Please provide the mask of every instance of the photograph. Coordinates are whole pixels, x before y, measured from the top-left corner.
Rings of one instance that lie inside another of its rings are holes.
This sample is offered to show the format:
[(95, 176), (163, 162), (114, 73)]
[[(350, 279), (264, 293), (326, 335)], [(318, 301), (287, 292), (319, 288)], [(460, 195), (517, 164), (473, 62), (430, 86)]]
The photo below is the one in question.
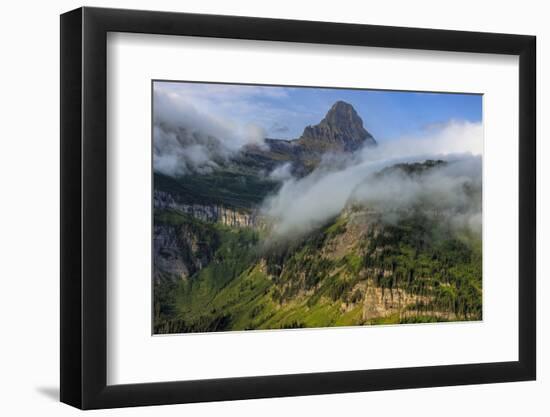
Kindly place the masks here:
[(482, 321), (482, 218), (483, 96), (479, 94), (296, 86), (282, 86), (152, 80), (153, 269), (153, 334), (166, 334), (476, 321)]
[(2, 344), (0, 417), (34, 416), (89, 417), (330, 417), (369, 414), (393, 417), (549, 417), (550, 361), (545, 357), (550, 345), (550, 219), (550, 123), (550, 81), (550, 23), (543, 2), (466, 1), (452, 6), (436, 0), (376, 2), (208, 0), (192, 1), (105, 0), (46, 2), (5, 2), (2, 21), (3, 83), (2, 236)]

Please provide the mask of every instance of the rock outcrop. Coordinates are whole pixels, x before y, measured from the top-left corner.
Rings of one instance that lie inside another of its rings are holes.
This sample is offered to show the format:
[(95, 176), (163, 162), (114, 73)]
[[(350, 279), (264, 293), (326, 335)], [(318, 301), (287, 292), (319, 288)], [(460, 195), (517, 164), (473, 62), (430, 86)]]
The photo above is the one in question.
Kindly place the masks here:
[(189, 258), (183, 249), (190, 248), (194, 245), (192, 241), (186, 241), (180, 236), (176, 227), (172, 226), (160, 225), (162, 226), (155, 226), (153, 232), (153, 242), (154, 278), (157, 283), (165, 276), (171, 278), (175, 277), (183, 280), (187, 278), (196, 270), (200, 268), (200, 260)]
[(259, 222), (258, 216), (253, 213), (247, 213), (239, 211), (220, 205), (188, 204), (176, 201), (172, 195), (166, 192), (160, 191), (154, 191), (154, 208), (161, 210), (169, 209), (178, 211), (182, 213), (190, 215), (202, 221), (213, 223), (220, 223), (232, 227), (256, 227)]

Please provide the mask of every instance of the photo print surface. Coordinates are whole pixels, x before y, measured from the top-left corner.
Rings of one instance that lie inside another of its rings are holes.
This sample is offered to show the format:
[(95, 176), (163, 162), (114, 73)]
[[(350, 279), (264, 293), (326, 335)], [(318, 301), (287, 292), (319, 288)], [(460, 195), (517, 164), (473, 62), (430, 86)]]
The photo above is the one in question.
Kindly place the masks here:
[(470, 321), (482, 320), (482, 156), (483, 148), (482, 95), (472, 94), (164, 81), (152, 81), (153, 207), (153, 334), (168, 334)]

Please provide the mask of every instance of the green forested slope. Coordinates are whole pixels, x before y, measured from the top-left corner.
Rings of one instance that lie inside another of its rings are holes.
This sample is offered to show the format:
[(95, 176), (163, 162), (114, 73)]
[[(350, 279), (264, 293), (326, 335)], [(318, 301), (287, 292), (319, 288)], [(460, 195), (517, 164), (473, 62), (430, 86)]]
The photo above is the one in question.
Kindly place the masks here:
[(198, 236), (209, 236), (213, 254), (211, 262), (187, 280), (163, 279), (155, 283), (155, 333), (161, 333), (332, 326), (366, 324), (442, 321), (458, 319), (481, 320), (481, 243), (479, 238), (465, 230), (456, 230), (446, 223), (414, 211), (395, 224), (385, 224), (375, 217), (367, 221), (356, 221), (366, 217), (359, 208), (338, 217), (294, 243), (283, 242), (260, 243), (261, 231), (204, 223), (183, 214), (158, 212), (156, 222), (196, 228)]

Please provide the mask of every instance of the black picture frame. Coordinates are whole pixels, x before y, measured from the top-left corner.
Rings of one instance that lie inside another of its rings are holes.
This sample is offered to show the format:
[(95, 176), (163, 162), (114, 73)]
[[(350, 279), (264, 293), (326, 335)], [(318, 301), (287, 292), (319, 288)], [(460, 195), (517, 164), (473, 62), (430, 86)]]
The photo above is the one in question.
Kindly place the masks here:
[[(532, 36), (272, 19), (83, 7), (61, 15), (61, 357), (61, 401), (82, 409), (90, 409), (336, 393), (534, 380), (536, 376), (536, 217), (536, 38)], [(505, 362), (248, 377), (107, 386), (107, 303), (106, 249), (107, 239), (107, 180), (106, 41), (108, 32), (121, 32), (344, 45), (516, 55), (519, 59), (519, 294), (519, 361)]]

